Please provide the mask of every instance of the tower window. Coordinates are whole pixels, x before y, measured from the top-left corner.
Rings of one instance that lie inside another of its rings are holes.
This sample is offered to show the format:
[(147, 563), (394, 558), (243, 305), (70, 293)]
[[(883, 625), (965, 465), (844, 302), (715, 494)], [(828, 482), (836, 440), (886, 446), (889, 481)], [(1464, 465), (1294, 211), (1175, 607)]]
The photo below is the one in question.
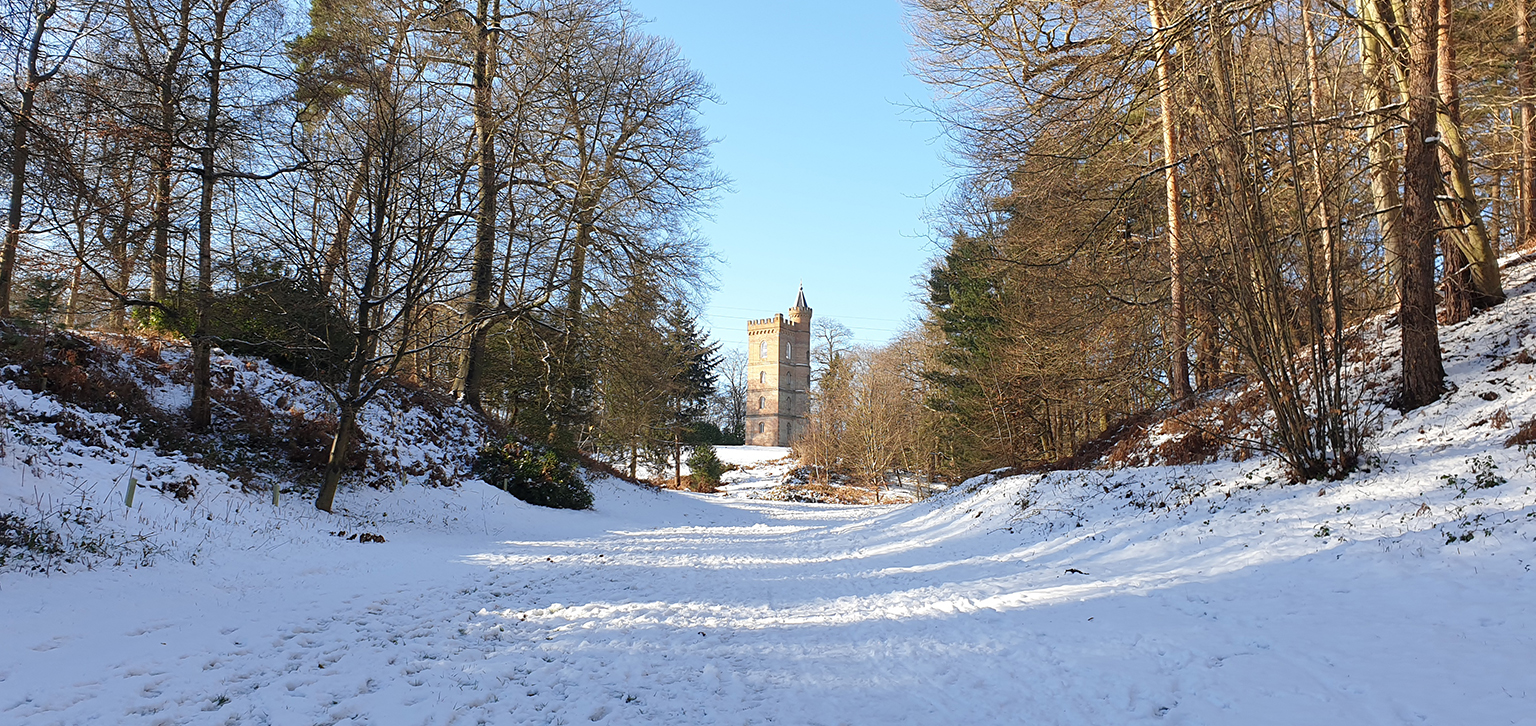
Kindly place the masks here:
[(757, 433), (761, 434), (765, 432), (765, 427), (763, 423), (759, 422), (757, 426)]
[(766, 372), (761, 370), (760, 375), (760, 383), (765, 385), (766, 381)]
[(763, 410), (765, 407), (765, 398), (760, 396), (759, 401), (759, 407), (758, 405), (759, 410)]
[(765, 359), (767, 355), (767, 345), (766, 341), (760, 341), (759, 358), (761, 359)]
[(787, 343), (785, 347), (786, 359), (792, 358), (792, 343)]

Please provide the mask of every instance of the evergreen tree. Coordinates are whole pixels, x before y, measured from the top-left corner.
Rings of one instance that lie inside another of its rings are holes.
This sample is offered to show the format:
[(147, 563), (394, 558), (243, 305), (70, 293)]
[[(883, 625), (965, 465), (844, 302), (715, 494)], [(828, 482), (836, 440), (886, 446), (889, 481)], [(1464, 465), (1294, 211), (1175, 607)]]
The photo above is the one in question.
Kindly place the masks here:
[(674, 303), (668, 310), (663, 321), (666, 331), (666, 345), (672, 369), (671, 387), (672, 399), (669, 409), (670, 420), (667, 427), (671, 435), (674, 472), (676, 478), (681, 479), (682, 446), (692, 430), (705, 422), (710, 397), (714, 394), (717, 377), (715, 370), (719, 362), (716, 345), (711, 344), (699, 330), (693, 315), (680, 303)]

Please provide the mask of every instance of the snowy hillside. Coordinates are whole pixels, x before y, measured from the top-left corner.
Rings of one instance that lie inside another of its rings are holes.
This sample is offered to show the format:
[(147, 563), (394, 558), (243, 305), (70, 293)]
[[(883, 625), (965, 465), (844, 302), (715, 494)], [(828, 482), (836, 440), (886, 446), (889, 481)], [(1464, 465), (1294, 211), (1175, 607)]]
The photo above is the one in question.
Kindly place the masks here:
[[(594, 512), (534, 509), (478, 482), (346, 489), (336, 516), (211, 477), (185, 500), (150, 488), (127, 514), (115, 478), (148, 455), (116, 440), (98, 452), (75, 440), (20, 442), (14, 423), (0, 474), (1, 510), (90, 512), (128, 539), (141, 523), (174, 521), (182, 533), (145, 569), (129, 558), (44, 576), (13, 569), (0, 575), (0, 723), (794, 724), (1536, 724), (1536, 614), (1536, 462), (1507, 441), (1536, 416), (1536, 268), (1509, 269), (1510, 302), (1442, 333), (1453, 390), (1440, 402), (1405, 416), (1382, 411), (1370, 470), (1328, 485), (1283, 485), (1279, 466), (1266, 460), (980, 478), (917, 504), (869, 507), (814, 505), (649, 490), (610, 480), (596, 480)], [(50, 399), (7, 388), (14, 421), (59, 415)], [(745, 463), (769, 461), (767, 452), (725, 452)], [(380, 535), (383, 543), (348, 539), (359, 532)]]
[[(281, 371), (262, 360), (215, 355), (215, 431), (201, 436), (181, 428), (189, 398), (187, 350), (155, 342), (102, 336), (97, 340), (57, 336), (50, 354), (0, 369), (0, 454), (0, 516), (7, 516), (2, 533), (14, 539), (17, 529), (48, 531), (44, 547), (0, 548), (0, 570), (69, 571), (101, 565), (143, 567), (165, 559), (194, 562), (229, 549), (266, 548), (299, 532), (324, 527), (313, 510), (314, 487), (337, 421), (333, 406), (321, 385)], [(362, 432), (338, 507), (365, 519), (388, 489), (448, 486), (464, 476), (488, 432), (481, 418), (428, 392), (396, 385), (375, 398), (360, 415)], [(126, 506), (130, 481), (137, 484), (131, 509)], [(79, 368), (60, 365), (66, 357)]]

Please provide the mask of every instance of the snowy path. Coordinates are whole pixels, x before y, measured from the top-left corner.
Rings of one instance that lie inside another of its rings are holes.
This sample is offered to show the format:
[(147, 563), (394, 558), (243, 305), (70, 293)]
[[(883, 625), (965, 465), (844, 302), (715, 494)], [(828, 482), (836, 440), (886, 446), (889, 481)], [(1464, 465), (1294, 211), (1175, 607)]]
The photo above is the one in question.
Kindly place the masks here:
[(970, 514), (939, 506), (852, 509), (653, 493), (604, 484), (597, 514), (512, 511), (477, 535), (392, 531), (386, 545), (328, 541), (263, 553), (230, 553), (223, 562), (3, 580), (0, 603), (9, 626), (0, 638), (0, 723), (538, 724), (543, 723), (787, 724), (1230, 723), (1261, 724), (1536, 723), (1536, 619), (1529, 615), (1532, 575), (1508, 555), (1465, 566), (1360, 542), (1305, 554), (1253, 551), (1218, 533), (1196, 543), (1137, 527), (1040, 539), (969, 526)]

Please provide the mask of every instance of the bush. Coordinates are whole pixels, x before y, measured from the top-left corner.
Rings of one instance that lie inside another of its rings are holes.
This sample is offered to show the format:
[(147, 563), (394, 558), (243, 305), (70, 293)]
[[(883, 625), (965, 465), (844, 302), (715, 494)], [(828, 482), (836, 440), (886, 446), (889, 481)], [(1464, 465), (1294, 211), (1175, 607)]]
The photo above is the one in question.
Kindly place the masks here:
[(41, 554), (57, 554), (63, 551), (61, 537), (44, 524), (29, 521), (17, 513), (0, 514), (0, 551), (14, 548), (29, 552)]
[[(208, 333), (228, 354), (260, 356), (281, 369), (307, 378), (333, 379), (342, 372), (355, 344), (349, 321), (330, 304), (314, 279), (289, 276), (281, 263), (259, 259), (236, 271), (236, 291), (215, 293), (211, 303)], [(194, 297), (189, 294), (172, 299), (167, 304), (176, 314), (168, 316), (159, 311), (144, 312), (139, 323), (154, 329), (177, 333), (190, 341), (197, 322)]]
[(509, 493), (523, 501), (540, 506), (580, 510), (592, 508), (593, 499), (591, 492), (579, 477), (570, 461), (561, 457), (556, 451), (509, 437), (501, 442), (489, 445), (480, 450), (472, 471), (488, 483)]
[(700, 421), (689, 424), (683, 431), (681, 441), (686, 444), (704, 444), (732, 446), (745, 444), (744, 429), (738, 428), (723, 430), (716, 424), (706, 421)]
[(705, 443), (694, 447), (690, 456), (687, 461), (696, 487), (702, 490), (706, 487), (711, 491), (720, 483), (721, 475), (726, 471), (726, 466), (718, 457), (713, 446)]

